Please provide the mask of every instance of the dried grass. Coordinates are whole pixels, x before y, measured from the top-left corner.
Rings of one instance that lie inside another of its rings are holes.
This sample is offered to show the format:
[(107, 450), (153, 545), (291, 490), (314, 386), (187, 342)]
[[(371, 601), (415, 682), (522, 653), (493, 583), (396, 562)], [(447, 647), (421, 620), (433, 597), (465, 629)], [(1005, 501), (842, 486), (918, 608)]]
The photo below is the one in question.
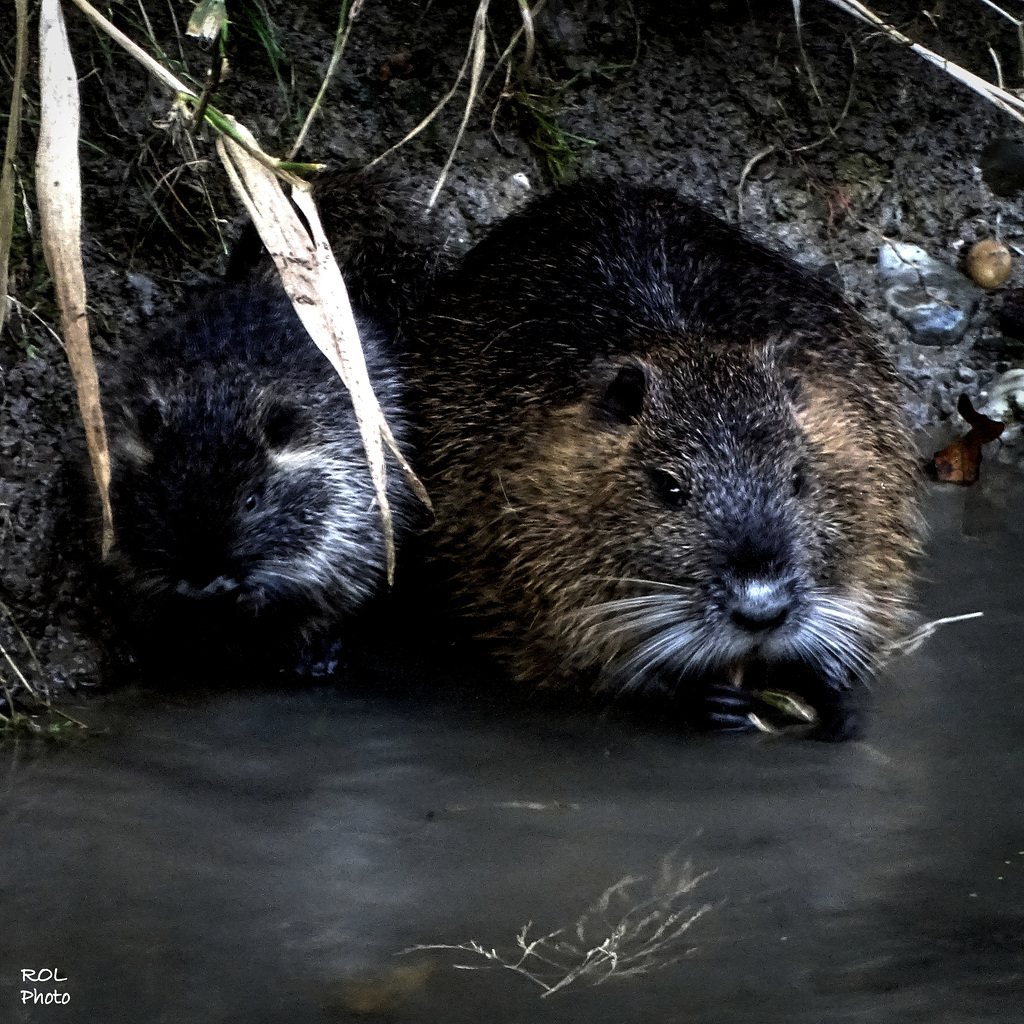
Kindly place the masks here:
[(889, 654), (908, 655), (914, 653), (929, 639), (934, 635), (941, 626), (983, 617), (984, 613), (980, 611), (945, 617), (925, 623), (891, 646)]
[(695, 888), (710, 872), (696, 873), (689, 862), (677, 867), (673, 853), (663, 858), (658, 874), (652, 878), (626, 876), (608, 888), (573, 924), (531, 939), (532, 921), (523, 926), (515, 936), (515, 949), (507, 955), (474, 939), (458, 944), (421, 944), (402, 950), (403, 954), (432, 950), (466, 952), (480, 957), (485, 963), (459, 963), (452, 965), (458, 970), (478, 970), (496, 967), (524, 976), (542, 989), (541, 998), (546, 998), (584, 979), (594, 985), (660, 970), (679, 961), (693, 950), (683, 940), (692, 925), (712, 908), (710, 903), (694, 909), (690, 897)]
[[(912, 40), (858, 0), (828, 0), (836, 7), (865, 24), (874, 28), (895, 42), (908, 48), (1020, 122), (1024, 123), (1024, 100), (1015, 92), (1005, 89), (1001, 82), (1002, 76), (997, 64), (997, 73), (1001, 84), (993, 84), (938, 53)], [(1024, 55), (1024, 34), (1020, 22), (990, 0), (980, 0), (983, 4), (997, 11), (1017, 26), (1018, 40)], [(800, 20), (800, 0), (793, 0), (794, 13), (799, 30)]]

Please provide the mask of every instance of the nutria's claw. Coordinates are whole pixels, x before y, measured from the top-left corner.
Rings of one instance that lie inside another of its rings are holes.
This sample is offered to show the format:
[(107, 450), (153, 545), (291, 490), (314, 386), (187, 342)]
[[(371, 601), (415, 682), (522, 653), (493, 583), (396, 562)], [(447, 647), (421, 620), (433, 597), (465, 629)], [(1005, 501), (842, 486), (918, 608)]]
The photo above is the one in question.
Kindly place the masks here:
[(752, 703), (749, 694), (731, 685), (713, 684), (708, 688), (703, 700), (701, 710), (701, 726), (711, 731), (735, 733), (756, 731), (756, 727), (750, 718)]
[(303, 651), (295, 667), (296, 675), (307, 678), (325, 678), (334, 675), (340, 666), (343, 649), (343, 641), (339, 638), (318, 638), (310, 641)]

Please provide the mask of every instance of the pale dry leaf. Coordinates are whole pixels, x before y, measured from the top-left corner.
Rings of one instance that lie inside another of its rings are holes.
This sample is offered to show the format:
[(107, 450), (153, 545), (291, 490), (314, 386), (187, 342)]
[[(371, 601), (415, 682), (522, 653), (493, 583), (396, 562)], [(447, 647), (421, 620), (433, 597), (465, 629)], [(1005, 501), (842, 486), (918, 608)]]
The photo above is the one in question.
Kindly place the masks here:
[[(392, 451), (417, 495), (429, 506), (425, 489), (399, 451), (371, 385), (345, 285), (309, 193), (304, 185), (293, 185), (294, 206), (284, 194), (275, 175), (232, 139), (220, 137), (217, 142), (218, 152), (235, 189), (250, 214), (254, 224), (281, 277), (283, 285), (309, 335), (338, 372), (350, 393), (381, 512), (389, 581), (393, 580), (395, 555), (392, 518), (387, 496), (387, 467), (384, 446)], [(298, 206), (311, 229), (304, 227), (294, 208)], [(241, 125), (234, 126), (245, 135), (246, 131)]]
[(65, 346), (77, 390), (79, 407), (85, 430), (87, 446), (100, 497), (102, 516), (102, 551), (105, 557), (113, 542), (113, 522), (109, 496), (110, 463), (100, 398), (98, 377), (89, 338), (84, 275), (81, 256), (81, 178), (78, 154), (79, 136), (79, 100), (77, 78), (59, 0), (42, 0), (39, 26), (40, 120), (36, 167), (36, 181), (41, 240), (60, 309)]

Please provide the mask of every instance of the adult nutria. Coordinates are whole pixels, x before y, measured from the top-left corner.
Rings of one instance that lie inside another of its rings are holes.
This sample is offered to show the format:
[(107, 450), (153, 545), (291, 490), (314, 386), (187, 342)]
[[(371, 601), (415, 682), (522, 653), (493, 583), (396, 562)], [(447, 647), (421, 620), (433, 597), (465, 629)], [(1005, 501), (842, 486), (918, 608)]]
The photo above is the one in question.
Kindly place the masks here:
[[(339, 625), (382, 587), (386, 574), (380, 515), (348, 391), (306, 332), (283, 291), (267, 282), (210, 293), (182, 318), (151, 337), (127, 358), (106, 393), (112, 462), (111, 492), (117, 540), (109, 560), (132, 649), (167, 648), (190, 653), (241, 655), (251, 664), (298, 668), (318, 674), (331, 670)], [(403, 390), (389, 338), (366, 317), (359, 318), (370, 381), (400, 445), (406, 437)], [(391, 462), (389, 496), (398, 536), (408, 527), (415, 502), (398, 467)]]
[(835, 290), (812, 274), (665, 189), (586, 183), (555, 192), (506, 220), (467, 257), (464, 266), (416, 323), (416, 386), (425, 423), (424, 466), (436, 513), (435, 543), (453, 573), (458, 594), (519, 679), (556, 685), (668, 690), (722, 729), (750, 728), (751, 690), (764, 686), (796, 692), (817, 708), (821, 738), (846, 739), (856, 730), (846, 691), (870, 675), (906, 617), (910, 559), (919, 545), (915, 452), (900, 412), (900, 388), (887, 351)]

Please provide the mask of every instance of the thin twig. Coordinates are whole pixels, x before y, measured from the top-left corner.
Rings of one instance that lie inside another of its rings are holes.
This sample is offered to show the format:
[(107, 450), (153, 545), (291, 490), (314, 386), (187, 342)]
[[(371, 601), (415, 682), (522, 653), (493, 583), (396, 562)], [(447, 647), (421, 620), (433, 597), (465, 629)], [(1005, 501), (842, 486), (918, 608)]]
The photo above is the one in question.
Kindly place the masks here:
[(997, 78), (997, 84), (1000, 89), (1004, 88), (1004, 80), (1000, 60), (997, 53), (991, 45), (989, 45), (988, 50), (993, 61), (995, 67)]
[(807, 57), (803, 41), (801, 10), (801, 0), (792, 0), (798, 47), (803, 64), (807, 73), (808, 79), (819, 106), (824, 107), (824, 102), (819, 92), (813, 70)]
[(304, 143), (308, 131), (314, 118), (319, 111), (325, 94), (346, 47), (353, 24), (365, 0), (355, 0), (349, 5), (348, 0), (344, 0), (341, 7), (338, 30), (335, 37), (335, 43), (330, 61), (317, 95), (310, 109), (294, 144), (289, 153), (288, 160), (294, 160)]
[(741, 173), (737, 189), (737, 200), (738, 204), (737, 219), (740, 223), (743, 219), (743, 192), (746, 180), (751, 171), (759, 162), (777, 149), (774, 144), (765, 148), (750, 158), (745, 165)]
[(12, 306), (18, 309), (19, 313), (23, 315), (28, 315), (34, 318), (39, 324), (63, 350), (66, 350), (63, 340), (48, 322), (33, 309), (27, 306), (12, 296), (8, 296), (9, 300)]
[(850, 47), (852, 65), (846, 99), (843, 107), (834, 125), (829, 126), (826, 135), (815, 141), (786, 151), (790, 155), (814, 149), (836, 138), (838, 130), (848, 114), (854, 96), (855, 88), (857, 64), (858, 64), (856, 50), (851, 40), (847, 39), (847, 43)]
[(469, 93), (457, 137), (427, 204), (427, 209), (432, 207), (446, 179), (463, 134), (479, 90), (479, 77), (482, 69), (486, 46), (486, 18), (489, 0), (480, 0), (474, 19), (470, 40), (465, 57), (452, 86), (426, 117), (398, 142), (390, 147), (369, 163), (367, 167), (373, 167), (417, 135), (433, 121), (455, 95), (468, 69), (472, 67)]
[[(513, 33), (509, 42), (498, 58), (495, 64), (484, 83), (481, 91), (487, 91), (495, 75), (509, 59), (525, 29), (523, 25)], [(529, 11), (531, 22), (535, 22), (536, 18), (545, 5), (546, 0), (539, 0)], [(511, 75), (511, 64), (509, 64), (509, 75)]]
[(526, 38), (525, 50), (522, 62), (522, 70), (521, 77), (525, 81), (529, 74), (535, 50), (536, 41), (533, 16), (528, 4), (528, 0), (518, 0), (522, 24), (522, 28)]
[(985, 80), (937, 53), (913, 41), (893, 26), (884, 21), (858, 0), (828, 0), (832, 4), (858, 20), (875, 28), (896, 42), (908, 48), (1020, 122), (1024, 123), (1024, 100), (1010, 92)]
[(27, 636), (21, 628), (9, 607), (0, 599), (0, 611), (5, 615), (24, 645), (35, 668), (41, 677), (45, 674), (44, 673), (33, 646)]
[(7, 662), (15, 674), (22, 685), (36, 700), (40, 700), (39, 695), (22, 672), (20, 668), (14, 661), (4, 646), (0, 643), (0, 654)]
[(924, 624), (902, 640), (892, 645), (892, 652), (906, 655), (916, 652), (922, 645), (929, 638), (937, 631), (938, 627), (949, 624), (983, 617), (984, 612), (978, 611), (955, 616), (944, 617)]
[(466, 129), (471, 114), (476, 102), (483, 70), (486, 51), (486, 16), (490, 0), (481, 0), (477, 10), (471, 35), (470, 51), (472, 55), (472, 66), (469, 90), (463, 114), (456, 137), (444, 166), (427, 202), (428, 210), (433, 207), (443, 187)]

